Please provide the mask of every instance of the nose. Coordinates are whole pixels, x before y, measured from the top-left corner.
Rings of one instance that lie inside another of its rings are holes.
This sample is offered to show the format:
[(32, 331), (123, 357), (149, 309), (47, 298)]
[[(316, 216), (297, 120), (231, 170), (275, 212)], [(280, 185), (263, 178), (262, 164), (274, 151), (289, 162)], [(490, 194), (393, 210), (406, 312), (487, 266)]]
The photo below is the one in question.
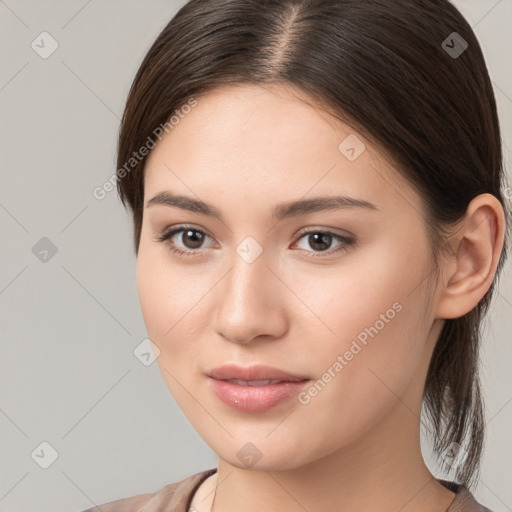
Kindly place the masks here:
[(253, 261), (235, 252), (232, 261), (232, 266), (218, 287), (218, 305), (214, 322), (215, 331), (226, 340), (241, 344), (247, 344), (256, 338), (278, 338), (284, 335), (288, 326), (285, 304), (286, 287), (276, 275), (276, 269), (270, 267), (264, 251)]

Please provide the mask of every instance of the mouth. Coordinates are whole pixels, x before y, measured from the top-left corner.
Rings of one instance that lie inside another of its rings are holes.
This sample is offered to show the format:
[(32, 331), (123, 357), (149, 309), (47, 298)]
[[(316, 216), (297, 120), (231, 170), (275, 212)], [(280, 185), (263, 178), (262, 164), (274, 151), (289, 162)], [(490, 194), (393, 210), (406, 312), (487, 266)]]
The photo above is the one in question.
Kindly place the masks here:
[(236, 410), (244, 412), (264, 412), (288, 400), (299, 393), (311, 378), (291, 374), (287, 372), (270, 367), (256, 366), (245, 368), (233, 365), (229, 365), (214, 369), (208, 374), (210, 387), (213, 392), (221, 402)]
[(228, 382), (242, 386), (263, 386), (281, 383), (281, 382), (285, 382), (287, 381), (277, 380), (259, 380), (247, 381), (236, 379), (228, 379), (230, 380), (225, 380), (223, 381)]

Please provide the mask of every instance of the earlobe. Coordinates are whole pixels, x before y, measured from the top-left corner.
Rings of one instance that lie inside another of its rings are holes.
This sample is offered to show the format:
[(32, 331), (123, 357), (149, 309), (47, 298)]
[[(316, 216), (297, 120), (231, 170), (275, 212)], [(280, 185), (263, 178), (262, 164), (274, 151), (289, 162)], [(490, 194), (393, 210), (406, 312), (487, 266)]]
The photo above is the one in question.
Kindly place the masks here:
[(505, 217), (502, 205), (495, 196), (487, 193), (475, 197), (468, 206), (465, 217), (453, 238), (452, 245), (454, 250), (453, 257), (443, 265), (443, 284), (439, 294), (436, 317), (448, 319), (460, 317), (472, 310), (479, 302), (488, 290), (494, 278), (499, 258), (503, 248), (505, 228)]

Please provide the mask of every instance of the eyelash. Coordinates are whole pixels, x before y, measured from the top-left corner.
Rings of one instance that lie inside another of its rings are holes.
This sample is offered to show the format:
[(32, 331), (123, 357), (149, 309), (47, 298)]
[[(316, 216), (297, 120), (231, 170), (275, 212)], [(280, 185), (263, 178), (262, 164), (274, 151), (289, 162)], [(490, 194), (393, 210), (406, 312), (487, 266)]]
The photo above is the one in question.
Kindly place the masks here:
[[(170, 251), (179, 255), (189, 257), (200, 256), (200, 250), (187, 250), (178, 248), (171, 243), (170, 239), (177, 234), (189, 230), (194, 231), (209, 236), (204, 231), (197, 229), (192, 226), (178, 226), (162, 233), (154, 238), (157, 242), (165, 243)], [(339, 248), (332, 250), (311, 253), (313, 257), (326, 257), (339, 252), (344, 252), (354, 243), (353, 239), (329, 231), (317, 230), (311, 230), (300, 233), (299, 240), (307, 235), (314, 234), (325, 234), (330, 235), (337, 241), (342, 242), (342, 244)]]

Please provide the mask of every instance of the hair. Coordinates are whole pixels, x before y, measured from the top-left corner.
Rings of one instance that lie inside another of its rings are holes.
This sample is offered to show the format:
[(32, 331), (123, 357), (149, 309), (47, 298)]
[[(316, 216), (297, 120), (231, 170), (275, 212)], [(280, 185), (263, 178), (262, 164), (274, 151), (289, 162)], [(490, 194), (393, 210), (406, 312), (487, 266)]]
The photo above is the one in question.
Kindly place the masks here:
[[(423, 199), (425, 224), (436, 269), (439, 254), (449, 252), (446, 229), (462, 219), (471, 200), (483, 192), (494, 195), (505, 208), (506, 225), (505, 241), (493, 283), (475, 308), (459, 318), (445, 319), (427, 374), (422, 405), (433, 428), (433, 450), (439, 459), (452, 446), (464, 446), (465, 460), (456, 467), (455, 479), (471, 488), (479, 471), (484, 438), (484, 414), (478, 372), (481, 321), (486, 313), (508, 251), (509, 214), (502, 189), (505, 185), (500, 130), (494, 93), (481, 48), (469, 24), (448, 0), (191, 0), (183, 5), (160, 33), (143, 60), (129, 92), (119, 134), (117, 191), (125, 208), (129, 206), (133, 215), (135, 252), (138, 256), (143, 213), (145, 157), (135, 163), (129, 172), (119, 173), (137, 150), (160, 137), (161, 128), (182, 105), (222, 85), (255, 84), (262, 86), (282, 85), (294, 88), (379, 146)], [(450, 55), (443, 43), (455, 32), (468, 44), (459, 56)]]

